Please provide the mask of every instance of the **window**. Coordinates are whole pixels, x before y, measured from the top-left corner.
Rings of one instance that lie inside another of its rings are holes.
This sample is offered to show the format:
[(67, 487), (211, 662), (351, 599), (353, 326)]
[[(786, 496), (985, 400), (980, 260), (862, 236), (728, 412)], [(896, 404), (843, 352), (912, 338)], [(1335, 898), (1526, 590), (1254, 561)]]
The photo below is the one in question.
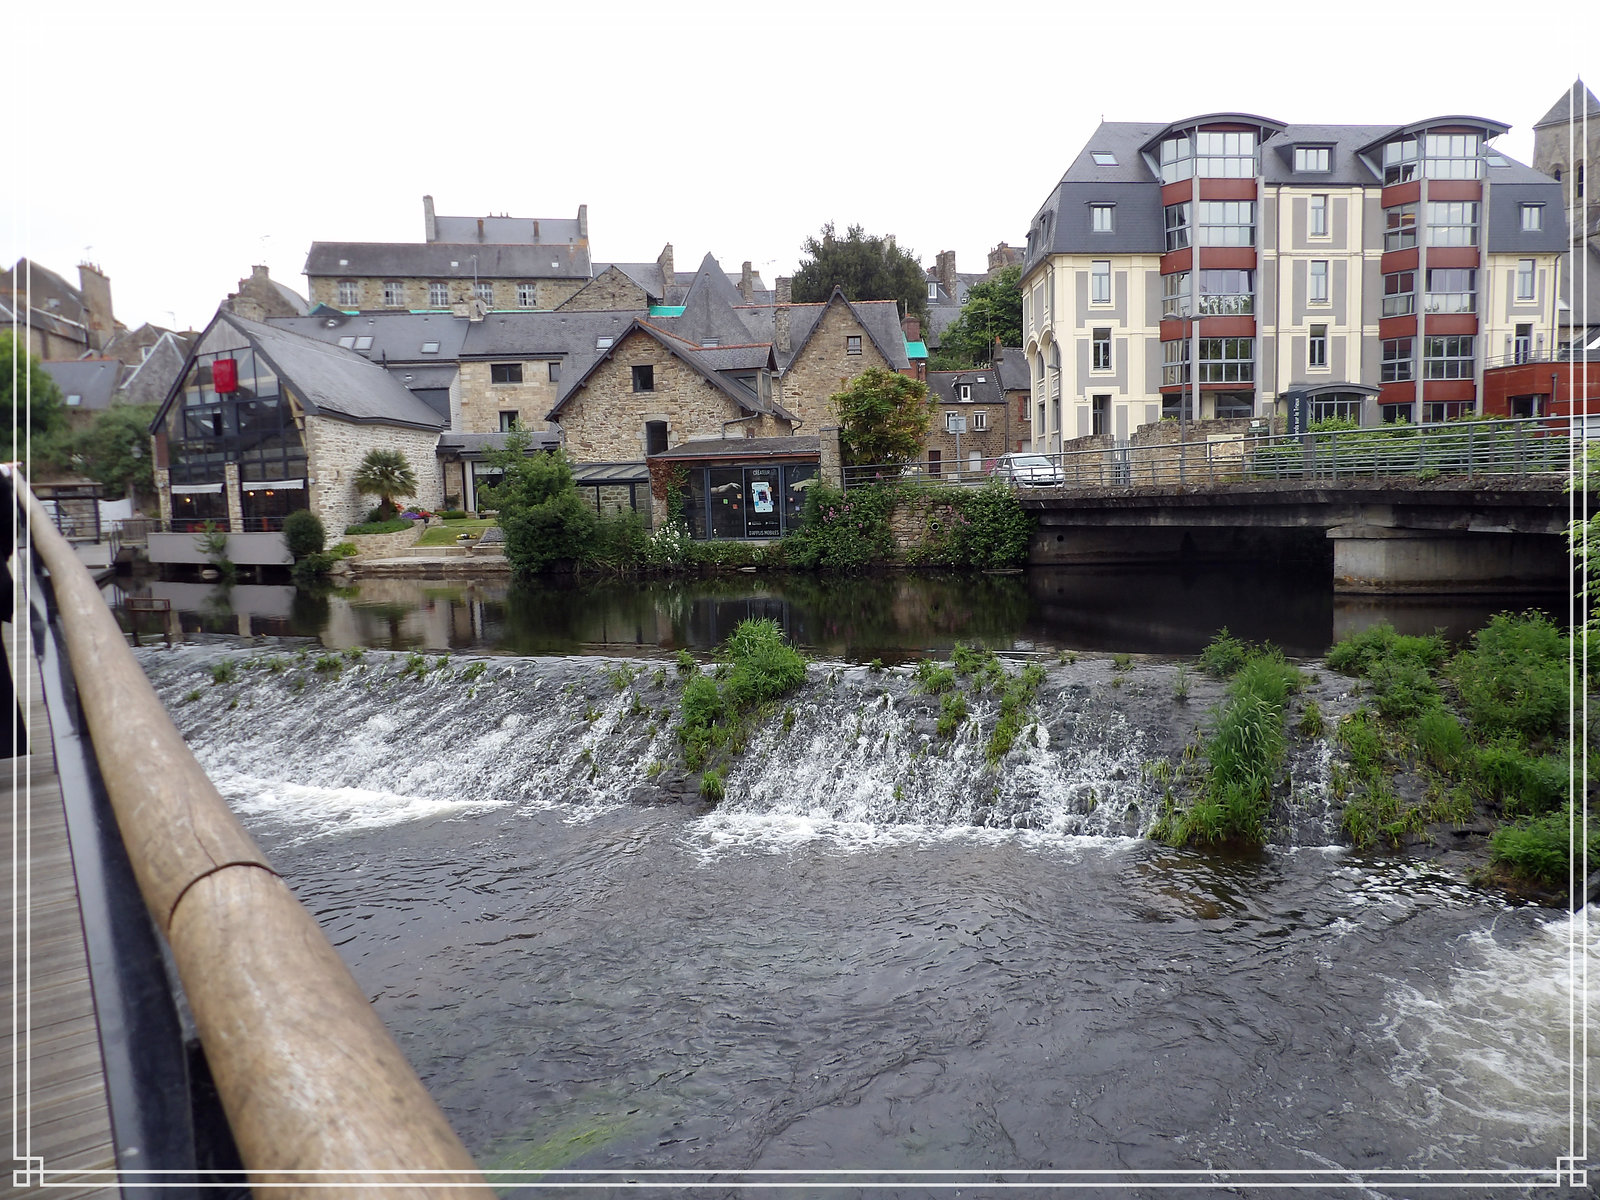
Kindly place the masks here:
[(548, 368), (548, 378), (550, 382), (559, 382), (561, 364), (557, 361), (551, 361), (547, 364)]
[(501, 410), (499, 414), (499, 429), (501, 433), (511, 432), (517, 429), (519, 425), (519, 412)]
[(1234, 269), (1207, 269), (1200, 272), (1199, 314), (1204, 315), (1249, 315), (1253, 313), (1253, 271)]
[(1315, 369), (1319, 368), (1326, 369), (1328, 365), (1328, 325), (1318, 324), (1309, 326), (1308, 353), (1308, 367)]
[(440, 308), (449, 307), (449, 300), (448, 285), (443, 282), (431, 282), (429, 286), (429, 307)]
[(1385, 186), (1407, 182), (1417, 177), (1419, 146), (1416, 137), (1411, 137), (1389, 142), (1383, 147), (1383, 182)]
[(1234, 132), (1202, 132), (1195, 134), (1195, 152), (1194, 173), (1197, 177), (1250, 178), (1256, 174), (1255, 161), (1256, 134), (1252, 131)]
[(1328, 237), (1328, 225), (1327, 221), (1328, 205), (1328, 196), (1324, 194), (1314, 194), (1309, 197), (1308, 215), (1309, 213), (1308, 236), (1313, 237)]
[(435, 354), (439, 352), (440, 343), (436, 341), (424, 341), (421, 346), (421, 352), (425, 354)]
[(1536, 232), (1542, 230), (1542, 213), (1543, 205), (1535, 203), (1523, 203), (1519, 205), (1520, 223), (1521, 230), (1525, 232)]
[(930, 280), (927, 285), (928, 291), (927, 299), (935, 301), (938, 297), (939, 285), (937, 281)]
[(480, 282), (474, 285), (475, 296), (486, 305), (492, 306), (494, 300), (493, 287), (492, 283)]
[(1327, 260), (1312, 260), (1309, 264), (1309, 302), (1315, 304), (1325, 304), (1329, 303), (1328, 280), (1328, 270), (1329, 264)]
[(1218, 383), (1249, 382), (1253, 380), (1253, 338), (1199, 338), (1200, 367), (1200, 383)]
[(1480, 135), (1473, 133), (1460, 134), (1426, 134), (1424, 141), (1424, 175), (1430, 179), (1476, 179), (1481, 177)]
[(1477, 246), (1478, 202), (1430, 202), (1427, 207), (1428, 232), (1427, 245), (1432, 246)]
[(614, 338), (611, 336), (601, 335), (596, 338), (596, 350), (602, 350), (611, 348), (614, 343)]
[(1427, 336), (1423, 338), (1423, 379), (1473, 379), (1474, 335), (1446, 335), (1442, 336)]
[(1475, 311), (1475, 269), (1429, 269), (1426, 273), (1426, 284), (1425, 313), (1471, 313)]
[(1189, 339), (1162, 341), (1163, 353), (1163, 371), (1162, 382), (1164, 386), (1189, 382)]
[(1162, 275), (1163, 299), (1163, 316), (1184, 316), (1188, 314), (1188, 302), (1189, 272)]
[(1515, 329), (1512, 358), (1515, 363), (1520, 364), (1531, 361), (1533, 356), (1534, 348), (1533, 325), (1529, 324), (1516, 324)]
[(654, 382), (653, 365), (647, 364), (632, 366), (632, 383), (634, 392), (649, 392), (654, 390)]
[(862, 352), (862, 339), (860, 335), (848, 335), (845, 340), (846, 342), (846, 353), (849, 355), (860, 355)]
[(358, 351), (363, 351), (370, 350), (373, 344), (373, 337), (370, 335), (360, 335), (355, 338), (355, 343), (354, 348)]
[(1415, 313), (1415, 272), (1408, 271), (1384, 275), (1384, 296), (1381, 314), (1385, 317), (1408, 315)]
[(1090, 282), (1090, 304), (1107, 305), (1111, 303), (1111, 273), (1109, 260), (1094, 260), (1091, 265)]
[(1180, 204), (1165, 206), (1164, 213), (1166, 240), (1166, 248), (1168, 252), (1188, 247), (1190, 243), (1190, 204), (1185, 202)]
[(72, 393), (66, 396), (66, 402), (68, 406), (80, 406), (82, 402), (82, 398), (81, 394)]
[(1324, 173), (1330, 171), (1330, 156), (1331, 148), (1327, 146), (1295, 146), (1294, 151), (1294, 170), (1298, 172), (1319, 172)]
[(523, 365), (519, 363), (491, 363), (491, 384), (519, 384), (523, 382)]
[(1331, 396), (1319, 397), (1311, 399), (1309, 418), (1313, 422), (1335, 419), (1342, 419), (1360, 423), (1361, 415), (1361, 399), (1359, 395), (1335, 394)]
[(1092, 369), (1096, 371), (1108, 371), (1112, 369), (1112, 353), (1111, 328), (1094, 328), (1092, 344)]
[(1381, 383), (1410, 381), (1413, 377), (1413, 338), (1384, 339), (1381, 344)]
[(962, 402), (971, 402), (971, 385), (967, 384), (960, 384), (958, 387), (958, 399)]
[(1417, 209), (1415, 204), (1386, 209), (1385, 251), (1393, 251), (1410, 248), (1416, 246), (1416, 231)]
[(1090, 205), (1091, 223), (1091, 232), (1102, 233), (1108, 233), (1113, 231), (1114, 211), (1114, 204), (1095, 203)]
[(357, 282), (350, 280), (341, 280), (337, 286), (337, 301), (340, 306), (349, 307), (355, 306), (359, 303)]
[(1535, 259), (1519, 259), (1516, 273), (1515, 296), (1518, 301), (1532, 301), (1535, 297)]
[(973, 412), (971, 420), (972, 429), (975, 431), (985, 431), (988, 427), (988, 414), (986, 410), (980, 408)]
[(664, 421), (646, 421), (645, 426), (645, 438), (647, 455), (656, 455), (665, 451), (668, 447), (668, 437), (669, 433), (668, 422)]
[(963, 418), (960, 413), (953, 411), (949, 411), (945, 413), (945, 432), (949, 434), (953, 434), (957, 433), (962, 423)]
[(1161, 183), (1166, 184), (1190, 178), (1193, 173), (1191, 141), (1187, 134), (1166, 139), (1161, 144), (1159, 152)]
[(404, 287), (400, 281), (389, 280), (383, 284), (383, 302), (386, 307), (404, 307)]
[(350, 349), (354, 349), (355, 339), (354, 335), (347, 335), (339, 337), (338, 344), (343, 348)]
[(1250, 201), (1199, 201), (1198, 206), (1198, 244), (1202, 246), (1254, 246), (1254, 203)]
[(1114, 153), (1106, 151), (1091, 151), (1093, 163), (1100, 166), (1114, 166), (1118, 165), (1118, 161)]
[(536, 289), (533, 283), (518, 283), (517, 288), (517, 302), (519, 307), (530, 308), (535, 307)]
[(1428, 422), (1439, 422), (1459, 419), (1472, 415), (1474, 405), (1472, 401), (1459, 400), (1443, 402), (1431, 401), (1423, 405), (1423, 421)]

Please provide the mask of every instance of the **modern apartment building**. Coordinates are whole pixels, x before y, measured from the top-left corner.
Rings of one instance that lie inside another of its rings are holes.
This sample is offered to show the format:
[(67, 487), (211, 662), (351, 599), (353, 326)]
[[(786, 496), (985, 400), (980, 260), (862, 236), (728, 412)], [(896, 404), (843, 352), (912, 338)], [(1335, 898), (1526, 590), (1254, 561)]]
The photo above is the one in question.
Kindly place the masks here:
[[(1451, 115), (1402, 126), (1292, 125), (1245, 113), (1214, 113), (1168, 124), (1103, 122), (1030, 224), (1023, 278), (1025, 342), (1031, 374), (1034, 448), (1054, 451), (1065, 440), (1093, 434), (1121, 437), (1164, 416), (1264, 417), (1292, 390), (1309, 395), (1312, 419), (1342, 415), (1363, 421), (1438, 421), (1477, 411), (1484, 367), (1551, 346), (1556, 323), (1557, 263), (1567, 239), (1560, 184), (1488, 146), (1507, 126), (1484, 118)], [(1197, 374), (1200, 410), (1192, 412)]]

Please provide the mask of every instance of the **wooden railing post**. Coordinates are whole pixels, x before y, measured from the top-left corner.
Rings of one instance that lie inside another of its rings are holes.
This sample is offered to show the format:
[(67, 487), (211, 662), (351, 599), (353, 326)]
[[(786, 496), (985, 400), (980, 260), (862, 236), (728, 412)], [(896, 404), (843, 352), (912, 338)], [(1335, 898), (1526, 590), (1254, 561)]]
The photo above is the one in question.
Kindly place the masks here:
[(21, 478), (11, 474), (25, 511), (34, 554), (48, 567), (80, 700), (111, 804), (146, 905), (169, 945), (251, 1186), (273, 1197), (370, 1196), (373, 1188), (408, 1196), (494, 1196), (326, 937), (233, 816), (193, 756), (134, 658), (96, 585)]

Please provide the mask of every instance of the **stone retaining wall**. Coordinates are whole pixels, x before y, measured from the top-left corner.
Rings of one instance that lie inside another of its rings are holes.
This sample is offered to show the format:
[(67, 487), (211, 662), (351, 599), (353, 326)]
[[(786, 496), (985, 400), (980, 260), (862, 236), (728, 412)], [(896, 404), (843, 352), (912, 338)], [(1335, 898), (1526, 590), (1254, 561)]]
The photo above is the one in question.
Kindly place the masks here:
[(336, 539), (330, 539), (331, 543), (348, 542), (357, 547), (359, 557), (370, 558), (380, 558), (393, 555), (399, 551), (412, 546), (419, 540), (427, 523), (423, 521), (413, 521), (409, 529), (385, 534), (345, 535)]

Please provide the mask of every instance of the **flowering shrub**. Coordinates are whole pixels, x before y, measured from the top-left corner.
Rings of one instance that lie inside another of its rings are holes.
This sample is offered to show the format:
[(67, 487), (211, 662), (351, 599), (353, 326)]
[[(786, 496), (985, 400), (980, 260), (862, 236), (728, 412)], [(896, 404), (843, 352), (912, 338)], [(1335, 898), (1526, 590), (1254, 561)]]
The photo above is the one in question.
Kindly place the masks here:
[(924, 541), (907, 556), (912, 561), (927, 565), (987, 569), (1011, 567), (1025, 563), (1034, 526), (1033, 518), (1022, 509), (1016, 490), (997, 481), (979, 489), (945, 487), (923, 494), (927, 531)]
[(890, 487), (872, 485), (855, 487), (847, 494), (820, 482), (808, 490), (801, 527), (787, 539), (787, 558), (792, 565), (829, 571), (852, 572), (874, 564), (888, 563), (893, 557), (894, 547), (888, 519), (893, 505), (893, 493)]

